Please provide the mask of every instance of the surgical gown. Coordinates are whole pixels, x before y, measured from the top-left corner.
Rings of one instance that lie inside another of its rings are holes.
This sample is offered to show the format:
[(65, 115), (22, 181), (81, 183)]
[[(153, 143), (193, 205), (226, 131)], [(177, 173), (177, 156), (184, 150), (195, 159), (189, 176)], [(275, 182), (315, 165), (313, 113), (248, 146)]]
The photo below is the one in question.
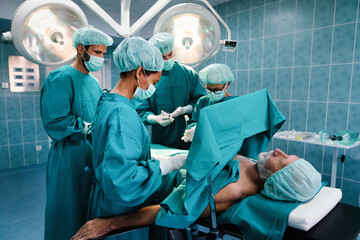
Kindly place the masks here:
[[(117, 215), (132, 211), (144, 206), (161, 202), (173, 189), (172, 187), (180, 184), (184, 178), (178, 179), (178, 172), (174, 172), (166, 176), (162, 177), (158, 160), (150, 159), (150, 139), (147, 131), (130, 100), (123, 96), (112, 93), (104, 93), (101, 98), (95, 119), (93, 138), (93, 155), (94, 177), (93, 185), (90, 197), (90, 202), (91, 210), (89, 213), (89, 218), (106, 217)], [(141, 232), (130, 232), (119, 236), (115, 239), (144, 239), (148, 237), (147, 232), (141, 234)]]
[(196, 104), (193, 111), (191, 120), (189, 122), (189, 128), (195, 126), (198, 120), (200, 112), (201, 109), (205, 107), (210, 106), (214, 104), (222, 102), (233, 99), (234, 98), (238, 96), (231, 96), (225, 97), (219, 101), (217, 102), (210, 99), (209, 95), (207, 95), (202, 97), (201, 97)]
[[(146, 117), (151, 114), (159, 115), (162, 110), (168, 113), (172, 113), (177, 107), (182, 106), (190, 105), (194, 106), (200, 97), (206, 94), (205, 90), (199, 81), (197, 73), (192, 69), (179, 63), (175, 62), (174, 67), (169, 71), (162, 71), (162, 75), (160, 80), (156, 85), (156, 90), (153, 96), (136, 104), (136, 109), (145, 125), (149, 125)], [(189, 149), (190, 144), (181, 140), (186, 126), (185, 120), (183, 116), (179, 116), (172, 123), (165, 127), (163, 127), (158, 124), (152, 124), (152, 143), (160, 144), (166, 146), (181, 149)]]
[(49, 239), (53, 240), (60, 239), (70, 239), (86, 221), (90, 188), (90, 177), (84, 170), (86, 166), (91, 166), (91, 159), (92, 151), (91, 146), (87, 140), (85, 140), (83, 132), (84, 122), (92, 122), (95, 114), (98, 100), (101, 94), (101, 90), (98, 81), (90, 74), (84, 74), (70, 66), (65, 65), (60, 68), (51, 72), (47, 78), (41, 91), (41, 97), (40, 101), (41, 113), (44, 128), (52, 140), (47, 166), (46, 185), (47, 200), (45, 214), (45, 239)]

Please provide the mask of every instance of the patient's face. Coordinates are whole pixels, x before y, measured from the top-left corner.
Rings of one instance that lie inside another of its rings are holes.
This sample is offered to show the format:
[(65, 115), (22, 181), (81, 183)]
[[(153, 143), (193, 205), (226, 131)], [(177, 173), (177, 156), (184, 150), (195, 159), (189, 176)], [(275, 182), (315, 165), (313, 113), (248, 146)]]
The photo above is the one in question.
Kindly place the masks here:
[(267, 162), (266, 160), (265, 168), (269, 170), (274, 173), (280, 170), (291, 163), (295, 162), (296, 160), (301, 159), (295, 155), (288, 155), (284, 153), (284, 152), (277, 148), (273, 152), (268, 158)]

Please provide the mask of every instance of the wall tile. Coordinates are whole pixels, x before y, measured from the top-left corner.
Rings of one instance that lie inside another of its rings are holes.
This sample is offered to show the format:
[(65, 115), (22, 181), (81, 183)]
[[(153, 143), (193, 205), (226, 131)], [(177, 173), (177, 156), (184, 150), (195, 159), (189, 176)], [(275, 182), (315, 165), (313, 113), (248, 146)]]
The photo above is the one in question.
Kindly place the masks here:
[(343, 182), (342, 190), (343, 196), (341, 200), (341, 202), (355, 206), (356, 206), (360, 207), (360, 182), (350, 181), (344, 179)]
[(253, 0), (251, 1), (252, 5), (252, 8), (254, 8), (264, 5), (264, 1), (266, 0)]
[(269, 36), (276, 35), (278, 32), (278, 22), (279, 16), (278, 18), (279, 12), (279, 2), (276, 2), (276, 3), (268, 5), (265, 6), (265, 11), (264, 30), (264, 36)]
[(277, 77), (276, 94), (276, 99), (285, 100), (290, 100), (291, 83), (292, 77), (292, 72), (291, 68), (285, 68), (283, 69), (278, 69)]
[(261, 68), (262, 62), (262, 39), (256, 39), (258, 40), (253, 40), (251, 41), (250, 52), (250, 68), (252, 69)]
[(36, 123), (36, 131), (37, 141), (44, 141), (48, 140), (48, 136), (46, 132), (43, 127), (42, 121), (40, 120), (36, 120), (35, 125)]
[(356, 30), (356, 39), (355, 52), (354, 61), (356, 62), (360, 62), (360, 24), (358, 24)]
[(238, 3), (239, 11), (247, 10), (251, 8), (251, 1), (247, 0), (234, 0), (239, 2)]
[(4, 97), (0, 97), (0, 121), (5, 120), (6, 120), (6, 113), (5, 109), (6, 109), (5, 103), (5, 99)]
[(35, 143), (26, 143), (28, 144), (24, 144), (24, 148), (25, 162), (25, 166), (27, 166), (37, 164), (37, 160), (36, 145)]
[(350, 104), (350, 112), (349, 116), (348, 129), (350, 129), (360, 134), (360, 126), (359, 122), (360, 118), (360, 104)]
[[(237, 54), (236, 51), (234, 52), (226, 52), (226, 62), (228, 66), (231, 70), (236, 70), (237, 62), (237, 56), (236, 58)], [(208, 65), (202, 65), (200, 69), (202, 69)]]
[(263, 36), (263, 32), (264, 12), (264, 7), (262, 7), (258, 8), (252, 9), (251, 16), (251, 38), (258, 38), (262, 36)]
[(271, 68), (276, 67), (277, 53), (277, 37), (270, 37), (268, 38), (264, 38), (263, 59), (263, 67), (266, 68)]
[(234, 39), (238, 39), (238, 26), (239, 28), (238, 21), (238, 14), (232, 14), (234, 15), (229, 15), (226, 20), (229, 27), (231, 31), (231, 38)]
[(237, 66), (238, 69), (248, 69), (249, 67), (249, 41), (244, 41), (246, 42), (240, 42), (236, 45), (238, 45), (237, 50), (238, 51), (237, 62), (238, 65)]
[(240, 12), (238, 16), (238, 27), (238, 41), (244, 40), (248, 40), (250, 37), (250, 10), (247, 10), (249, 11)]
[(322, 28), (324, 29), (320, 29), (314, 30), (313, 44), (312, 57), (312, 64), (316, 65), (323, 64), (329, 64), (330, 62), (331, 47), (332, 37), (332, 28)]
[(279, 34), (289, 33), (294, 32), (296, 12), (296, 0), (289, 0), (285, 1), (280, 1), (281, 6), (280, 7), (279, 26)]
[(303, 158), (304, 156), (304, 143), (299, 142), (289, 141), (288, 154), (289, 155), (295, 155), (299, 157), (299, 158)]
[(357, 0), (336, 0), (336, 5), (335, 20), (335, 24), (341, 24), (345, 23), (352, 22), (356, 21), (356, 16), (357, 12), (358, 2)]
[(289, 34), (287, 35), (279, 36), (279, 42), (278, 47), (279, 45), (278, 56), (278, 66), (281, 67), (285, 67), (292, 66), (293, 54), (293, 40), (294, 36), (293, 34)]
[(0, 146), (0, 170), (5, 170), (10, 168), (9, 161), (9, 147), (7, 146)]
[(278, 149), (280, 149), (287, 154), (287, 146), (289, 142), (289, 141), (280, 140), (276, 139), (273, 139), (272, 149), (280, 148)]
[(355, 24), (348, 24), (346, 25), (336, 26), (334, 29), (334, 36), (332, 54), (332, 63), (348, 63), (352, 61), (353, 57), (353, 48), (354, 42), (355, 28)]
[(19, 120), (21, 115), (20, 114), (20, 98), (18, 97), (7, 96), (6, 99), (7, 112), (7, 116), (8, 120)]
[(315, 28), (316, 28), (334, 25), (333, 24), (334, 8), (334, 4), (335, 0), (316, 0), (315, 21)]
[(294, 68), (293, 76), (292, 95), (292, 100), (307, 100), (308, 98), (309, 78), (309, 67), (301, 67), (299, 68)]
[(353, 69), (353, 76), (351, 90), (351, 102), (354, 103), (360, 103), (360, 64), (354, 64)]
[(297, 5), (296, 22), (296, 30), (299, 31), (311, 29), (313, 25), (313, 20), (314, 4), (314, 0), (300, 0), (302, 1), (297, 1)]
[(307, 131), (314, 132), (318, 133), (320, 130), (325, 129), (326, 106), (326, 103), (318, 103), (310, 102), (309, 105), (308, 114)]
[(8, 145), (8, 137), (7, 128), (6, 121), (0, 121), (0, 145)]
[(32, 96), (27, 96), (25, 97), (21, 97), (21, 111), (22, 119), (34, 119), (35, 115), (34, 106), (34, 97)]
[(290, 105), (289, 101), (275, 101), (276, 105), (279, 110), (283, 115), (286, 119), (285, 123), (284, 123), (279, 131), (282, 131), (289, 130), (289, 126), (290, 112), (289, 114)]
[(312, 67), (311, 72), (310, 93), (310, 101), (327, 101), (328, 90), (329, 78), (329, 67), (327, 66), (321, 66), (317, 67)]
[(336, 66), (332, 66), (331, 70), (330, 87), (329, 97), (329, 101), (336, 102), (348, 102), (349, 100), (349, 95), (348, 95), (350, 87), (351, 73), (351, 65), (334, 65)]
[[(332, 170), (332, 166), (333, 148), (331, 147), (325, 147), (324, 153), (323, 166), (323, 174), (331, 175)], [(341, 178), (337, 178), (342, 176), (342, 169), (343, 165), (342, 165), (341, 161), (337, 161), (337, 173), (336, 171), (337, 181), (336, 186), (339, 186), (340, 188)], [(338, 157), (339, 157), (344, 153), (342, 149), (340, 149), (339, 152)], [(329, 187), (331, 182), (329, 178), (328, 184)]]
[(239, 1), (235, 0), (233, 0), (227, 3), (228, 4), (227, 8), (228, 10), (227, 14), (230, 14), (238, 12), (238, 10), (239, 6), (238, 8)]
[(10, 154), (11, 168), (15, 168), (22, 167), (26, 166), (24, 164), (23, 149), (23, 145), (19, 144), (15, 145), (10, 145)]
[(250, 73), (249, 88), (249, 92), (251, 93), (257, 91), (261, 89), (261, 71), (259, 70), (251, 70)]
[(35, 117), (36, 119), (40, 119), (41, 118), (40, 111), (40, 96), (36, 96), (34, 97), (35, 99), (35, 103), (34, 101), (35, 107)]
[(305, 131), (306, 120), (307, 104), (304, 102), (291, 102), (291, 106), (290, 125), (290, 129), (294, 129), (297, 131)]
[(323, 146), (319, 145), (311, 144), (306, 144), (306, 148), (305, 159), (306, 160), (313, 165), (316, 170), (321, 173), (322, 167), (322, 158)]
[(23, 137), (24, 144), (25, 143), (34, 142), (36, 141), (35, 128), (35, 121), (33, 120), (24, 120), (23, 122), (22, 120)]
[(22, 142), (21, 122), (22, 121), (10, 121), (8, 122), (9, 140), (9, 144), (21, 144)]
[(237, 84), (236, 82), (237, 88), (237, 95), (239, 96), (244, 95), (248, 93), (248, 71), (238, 71), (237, 74)]
[(216, 6), (216, 10), (217, 12), (221, 17), (226, 16), (227, 12), (227, 3), (223, 4), (221, 4)]
[(346, 129), (346, 121), (348, 110), (348, 104), (338, 103), (329, 103), (328, 106), (328, 110), (326, 128), (331, 135), (335, 134), (340, 131)]
[(350, 180), (359, 181), (360, 183), (360, 176), (359, 172), (360, 166), (360, 161), (355, 159), (353, 159), (349, 156), (349, 152), (347, 149), (344, 165), (344, 178), (346, 178)]
[(275, 97), (275, 88), (276, 74), (276, 70), (274, 69), (265, 69), (267, 70), (263, 70), (263, 74), (262, 87), (263, 88), (267, 89), (272, 97)]
[(304, 32), (300, 32), (295, 34), (295, 49), (294, 62), (294, 66), (306, 66), (310, 64), (311, 47), (312, 37), (312, 31), (306, 31)]
[(42, 146), (42, 150), (37, 152), (38, 156), (38, 161), (39, 163), (43, 163), (47, 162), (49, 151), (49, 141), (40, 141), (42, 142), (38, 142), (37, 145), (41, 145)]

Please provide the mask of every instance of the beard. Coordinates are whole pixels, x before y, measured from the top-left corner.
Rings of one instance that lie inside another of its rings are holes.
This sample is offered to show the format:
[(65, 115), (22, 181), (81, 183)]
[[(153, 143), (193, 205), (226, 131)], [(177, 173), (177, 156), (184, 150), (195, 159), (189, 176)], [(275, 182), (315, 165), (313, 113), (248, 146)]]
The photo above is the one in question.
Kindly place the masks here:
[(258, 155), (258, 159), (256, 164), (257, 166), (258, 171), (261, 179), (266, 179), (272, 175), (270, 174), (274, 174), (271, 171), (265, 168), (266, 163), (269, 157), (273, 154), (274, 150), (272, 150), (268, 152), (263, 152)]

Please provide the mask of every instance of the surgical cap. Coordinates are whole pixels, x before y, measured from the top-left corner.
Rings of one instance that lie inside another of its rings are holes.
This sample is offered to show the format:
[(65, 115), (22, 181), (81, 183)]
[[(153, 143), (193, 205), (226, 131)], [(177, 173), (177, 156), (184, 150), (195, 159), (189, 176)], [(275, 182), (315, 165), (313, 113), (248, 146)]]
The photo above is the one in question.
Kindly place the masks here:
[(234, 76), (232, 72), (227, 65), (223, 64), (211, 64), (200, 71), (199, 74), (200, 79), (206, 84), (225, 84), (231, 81), (235, 81)]
[(151, 71), (162, 71), (164, 64), (163, 60), (162, 55), (159, 50), (144, 39), (140, 37), (130, 37), (123, 40), (113, 52), (113, 59), (115, 64), (121, 72), (128, 72), (137, 69), (141, 66), (146, 70)]
[(295, 201), (299, 201), (304, 202), (309, 200), (316, 195), (322, 186), (320, 173), (309, 163), (303, 159), (299, 159), (271, 175), (266, 181), (263, 189), (261, 193), (270, 198), (277, 200)]
[(164, 32), (162, 33), (158, 33), (156, 34), (152, 37), (149, 40), (150, 43), (160, 50), (161, 54), (164, 54), (169, 52), (173, 50), (174, 43), (174, 39), (172, 34)]
[(113, 40), (110, 36), (99, 30), (93, 27), (89, 26), (87, 27), (81, 28), (75, 31), (73, 35), (73, 45), (76, 49), (79, 43), (85, 46), (92, 45), (102, 45), (109, 46), (113, 44)]

